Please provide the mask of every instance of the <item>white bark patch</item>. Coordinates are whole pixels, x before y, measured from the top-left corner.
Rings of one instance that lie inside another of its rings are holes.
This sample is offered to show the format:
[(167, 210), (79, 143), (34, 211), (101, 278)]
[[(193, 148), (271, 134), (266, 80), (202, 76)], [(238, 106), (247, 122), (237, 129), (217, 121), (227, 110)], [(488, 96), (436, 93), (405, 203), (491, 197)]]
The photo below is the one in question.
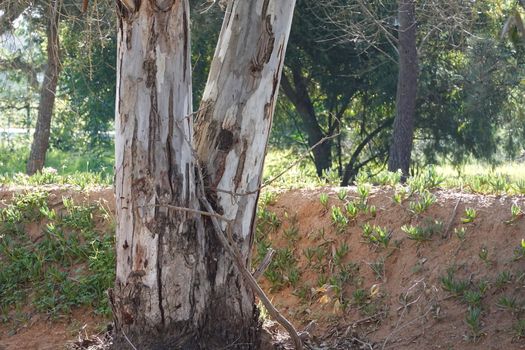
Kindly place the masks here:
[[(233, 145), (225, 157), (215, 150), (217, 145), (199, 141), (198, 148), (199, 154), (205, 155), (209, 173), (218, 178), (210, 181), (220, 190), (243, 193), (257, 190), (260, 185), (264, 157), (284, 59), (284, 53), (288, 38), (295, 1), (269, 0), (258, 0), (255, 5), (249, 1), (235, 1), (228, 8), (229, 13), (220, 36), (207, 85), (203, 95), (203, 101), (212, 101), (213, 111), (206, 118), (214, 120), (225, 129), (234, 132)], [(217, 191), (218, 203), (226, 217), (236, 221), (234, 228), (236, 234), (247, 240), (251, 233), (251, 226), (256, 204), (257, 194), (234, 198), (229, 194), (222, 191)], [(242, 31), (238, 28), (247, 28), (251, 29)], [(249, 253), (247, 247), (243, 254)]]
[[(190, 317), (192, 285), (180, 282), (192, 280), (195, 273), (195, 266), (188, 264), (183, 247), (178, 246), (185, 239), (180, 239), (181, 227), (191, 228), (192, 215), (171, 211), (162, 204), (199, 208), (194, 194), (193, 163), (190, 143), (192, 138), (191, 111), (191, 75), (188, 24), (189, 7), (186, 1), (177, 1), (169, 11), (156, 11), (151, 1), (144, 1), (132, 20), (120, 22), (119, 34), (118, 75), (116, 109), (116, 171), (117, 229), (116, 239), (117, 251), (117, 261), (116, 286), (122, 289), (117, 307), (122, 314), (116, 316), (122, 318), (120, 326), (144, 322), (155, 327), (169, 320), (186, 320)], [(172, 1), (163, 1), (161, 6), (166, 7)], [(178, 289), (173, 290), (172, 285), (179, 285)], [(125, 316), (132, 311), (137, 313)], [(138, 305), (135, 298), (140, 298)]]

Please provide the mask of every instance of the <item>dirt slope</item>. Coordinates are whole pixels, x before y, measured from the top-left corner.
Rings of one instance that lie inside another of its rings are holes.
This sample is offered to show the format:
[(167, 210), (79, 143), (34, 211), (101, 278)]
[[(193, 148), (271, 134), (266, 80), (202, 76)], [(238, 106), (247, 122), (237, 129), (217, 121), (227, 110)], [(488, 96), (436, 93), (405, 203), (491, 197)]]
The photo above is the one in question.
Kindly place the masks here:
[[(520, 242), (524, 238), (525, 218), (519, 217), (509, 225), (512, 204), (525, 208), (525, 199), (521, 197), (483, 196), (435, 190), (436, 202), (425, 211), (417, 215), (410, 211), (411, 203), (419, 202), (416, 196), (406, 199), (400, 204), (393, 201), (395, 190), (390, 188), (373, 188), (366, 200), (366, 207), (375, 206), (375, 211), (360, 212), (355, 219), (337, 227), (332, 218), (333, 208), (340, 207), (344, 216), (348, 202), (360, 202), (355, 188), (349, 188), (345, 200), (338, 199), (340, 189), (324, 188), (313, 190), (296, 190), (279, 193), (266, 209), (268, 215), (259, 217), (258, 250), (270, 245), (278, 251), (272, 265), (261, 280), (273, 302), (301, 329), (312, 321), (311, 333), (318, 344), (326, 343), (325, 348), (335, 348), (337, 344), (357, 344), (355, 348), (376, 349), (525, 349), (525, 258), (519, 254)], [(0, 350), (61, 348), (69, 335), (73, 341), (76, 333), (86, 323), (92, 328), (103, 327), (107, 320), (93, 318), (88, 311), (73, 312), (69, 319), (55, 323), (38, 314), (23, 324), (12, 319), (0, 325)], [(38, 189), (50, 191), (50, 200), (59, 203), (63, 195), (72, 196), (77, 203), (103, 200), (109, 209), (113, 210), (112, 189), (95, 189), (81, 194), (75, 188), (51, 187)], [(371, 243), (362, 233), (367, 223), (371, 228), (380, 227), (390, 236), (387, 247)], [(420, 242), (412, 239), (400, 228), (404, 225), (413, 225), (433, 231), (430, 239)], [(32, 190), (27, 188), (2, 188), (0, 192), (0, 207), (9, 201), (14, 192)], [(476, 214), (471, 223), (462, 223), (466, 208), (475, 208)], [(328, 201), (324, 206), (319, 199), (322, 194), (328, 194)], [(455, 211), (450, 230), (446, 230)], [(351, 345), (338, 345), (343, 350)], [(288, 266), (277, 266), (280, 261)]]
[[(317, 336), (344, 333), (365, 339), (377, 348), (412, 349), (512, 349), (525, 348), (522, 328), (518, 329), (518, 319), (523, 319), (525, 276), (525, 258), (517, 259), (515, 251), (524, 237), (525, 219), (506, 224), (511, 217), (511, 204), (524, 206), (523, 198), (483, 196), (442, 191), (434, 192), (438, 200), (424, 213), (416, 215), (408, 210), (412, 198), (398, 204), (393, 201), (394, 189), (373, 189), (368, 203), (377, 207), (377, 215), (361, 214), (339, 234), (331, 218), (331, 207), (343, 205), (357, 196), (354, 189), (350, 189), (349, 197), (342, 201), (336, 196), (340, 189), (319, 189), (314, 191), (293, 191), (280, 194), (276, 202), (270, 208), (281, 218), (298, 218), (285, 220), (279, 229), (268, 236), (273, 246), (278, 248), (291, 247), (302, 275), (295, 288), (289, 287), (272, 294), (274, 302), (287, 312), (295, 322), (305, 325), (312, 320), (318, 320)], [(457, 297), (445, 290), (442, 277), (453, 271), (455, 281), (464, 281), (472, 292), (482, 289), (481, 301), (476, 301), (481, 311), (478, 330), (469, 326), (466, 321), (468, 307), (464, 296)], [(353, 280), (343, 284), (342, 299), (321, 288), (320, 275), (337, 275), (338, 271), (333, 259), (344, 241), (350, 249), (339, 265), (352, 264), (358, 271), (354, 273)], [(443, 222), (443, 229), (433, 235), (429, 241), (420, 242), (410, 239), (402, 229), (403, 225), (426, 226), (430, 219)], [(385, 248), (365, 242), (362, 226), (366, 223), (383, 227), (391, 234), (390, 244)], [(325, 257), (322, 261), (327, 268), (321, 271), (308, 263), (305, 250), (314, 247), (324, 247)], [(502, 297), (516, 298), (515, 310), (505, 310), (497, 305)], [(299, 234), (296, 242), (290, 244), (284, 233), (289, 231), (295, 221)], [(477, 214), (472, 223), (462, 223), (466, 208), (474, 208)], [(371, 263), (384, 261), (384, 275), (380, 279), (372, 269)], [(363, 301), (356, 301), (354, 293), (360, 288), (367, 294)], [(510, 272), (511, 280), (503, 283), (497, 281), (502, 272)], [(323, 206), (319, 199), (322, 193), (329, 193), (329, 205)], [(457, 212), (448, 233), (444, 234), (458, 201)], [(465, 228), (464, 240), (459, 239), (453, 230)], [(312, 291), (306, 295), (293, 296), (305, 286)], [(346, 307), (338, 307), (341, 299), (350, 301)]]

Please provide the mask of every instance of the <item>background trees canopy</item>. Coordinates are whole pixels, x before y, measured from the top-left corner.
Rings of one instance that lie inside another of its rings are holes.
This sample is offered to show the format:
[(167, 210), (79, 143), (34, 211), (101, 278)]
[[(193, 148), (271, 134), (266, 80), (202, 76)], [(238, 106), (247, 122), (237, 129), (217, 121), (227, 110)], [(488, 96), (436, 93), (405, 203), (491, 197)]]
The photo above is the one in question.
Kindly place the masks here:
[[(280, 102), (277, 107), (270, 144), (273, 148), (305, 150), (325, 138), (330, 138), (311, 151), (311, 161), (318, 176), (338, 176), (343, 184), (349, 184), (359, 171), (371, 174), (385, 167), (392, 133), (398, 69), (396, 48), (397, 30), (397, 4), (372, 1), (327, 0), (323, 1), (298, 0), (282, 81)], [(524, 11), (517, 1), (462, 1), (426, 0), (417, 2), (419, 74), (414, 137), (413, 169), (428, 163), (451, 163), (458, 166), (474, 159), (493, 164), (519, 156), (524, 142), (523, 83), (524, 44), (515, 17)], [(79, 1), (63, 1), (59, 33), (61, 45), (61, 72), (58, 84), (50, 140), (51, 150), (94, 155), (89, 168), (102, 170), (102, 160), (112, 156), (112, 138), (114, 107), (116, 37), (114, 31), (114, 10), (112, 1), (99, 1), (82, 15)], [(46, 60), (45, 7), (50, 1), (4, 2), (0, 7), (1, 48), (0, 127), (29, 129), (35, 126)], [(193, 15), (192, 24), (194, 109), (196, 110), (206, 81), (209, 65), (224, 14), (217, 5), (204, 12), (208, 5), (200, 0), (190, 1)], [(2, 137), (2, 146), (17, 150), (14, 154), (28, 158), (27, 143), (33, 135), (26, 133), (16, 139)]]

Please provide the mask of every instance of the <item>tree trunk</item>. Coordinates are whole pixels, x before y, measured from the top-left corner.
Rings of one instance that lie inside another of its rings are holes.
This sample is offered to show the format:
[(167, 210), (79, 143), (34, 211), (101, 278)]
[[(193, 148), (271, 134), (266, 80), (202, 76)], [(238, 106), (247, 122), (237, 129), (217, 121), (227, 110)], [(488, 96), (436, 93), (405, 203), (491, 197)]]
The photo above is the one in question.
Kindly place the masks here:
[[(215, 210), (231, 221), (224, 229), (231, 233), (248, 267), (255, 232), (254, 221), (268, 139), (272, 122), (292, 19), (295, 0), (244, 0), (230, 2), (226, 14), (197, 118), (195, 136), (197, 155), (205, 176), (207, 195)], [(232, 257), (225, 254), (222, 249), (209, 251), (210, 257), (218, 266), (214, 274), (213, 298), (216, 302), (212, 304), (211, 311), (215, 316), (217, 331), (234, 327), (240, 330), (254, 329), (258, 328), (258, 313), (254, 304), (254, 295), (234, 268)], [(255, 343), (250, 334), (234, 334), (248, 343)], [(221, 306), (220, 300), (230, 300)]]
[(416, 31), (415, 0), (398, 0), (399, 32), (398, 38), (399, 64), (399, 70), (396, 100), (396, 116), (394, 121), (392, 143), (390, 149), (388, 167), (389, 171), (396, 171), (400, 168), (405, 179), (408, 176), (413, 143), (414, 121), (415, 117), (418, 73), (418, 65), (416, 41)]
[(27, 165), (26, 172), (30, 175), (42, 170), (44, 166), (46, 153), (48, 149), (49, 143), (51, 120), (54, 108), (57, 84), (61, 68), (60, 63), (60, 52), (58, 28), (59, 18), (59, 8), (61, 5), (61, 0), (55, 0), (50, 2), (49, 7), (49, 12), (48, 23), (46, 31), (47, 39), (47, 65), (41, 90), (38, 111), (37, 121), (30, 153)]
[[(204, 171), (209, 199), (219, 213), (231, 220), (222, 228), (234, 238), (246, 262), (250, 257), (255, 209), (266, 147), (295, 0), (256, 0), (232, 1), (228, 6), (195, 130), (196, 143), (192, 150), (191, 80), (188, 0), (157, 0), (143, 1), (119, 0), (119, 44), (117, 70), (116, 134), (117, 270), (115, 289), (109, 293), (115, 316), (115, 349), (132, 349), (131, 343), (138, 349), (258, 349), (260, 325), (253, 292), (249, 289), (233, 264), (233, 258), (222, 249), (210, 221), (204, 216), (174, 207), (182, 207), (196, 210), (200, 209), (195, 174), (197, 164)], [(232, 196), (228, 193), (253, 191), (252, 195)]]
[[(317, 119), (314, 107), (307, 90), (306, 84), (300, 72), (293, 70), (294, 83), (295, 89), (291, 84), (289, 80), (284, 75), (283, 80), (283, 90), (285, 94), (295, 107), (303, 122), (303, 127), (307, 135), (309, 148), (315, 145), (326, 136), (320, 126)], [(313, 149), (312, 152), (317, 175), (323, 178), (323, 173), (331, 168), (332, 164), (332, 144), (331, 140), (327, 140)]]

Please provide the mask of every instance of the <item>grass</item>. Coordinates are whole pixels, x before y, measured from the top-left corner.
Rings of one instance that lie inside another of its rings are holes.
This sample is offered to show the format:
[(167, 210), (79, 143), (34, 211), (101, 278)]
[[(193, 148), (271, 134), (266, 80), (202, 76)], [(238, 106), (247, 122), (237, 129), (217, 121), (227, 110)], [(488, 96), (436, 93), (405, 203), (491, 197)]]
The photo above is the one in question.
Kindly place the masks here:
[(114, 157), (112, 148), (99, 149), (88, 152), (67, 152), (54, 149), (50, 149), (46, 155), (46, 160), (45, 167), (49, 170), (41, 174), (39, 174), (29, 177), (25, 175), (25, 168), (29, 150), (29, 145), (23, 144), (15, 146), (6, 146), (0, 147), (0, 183), (22, 185), (65, 184), (77, 185), (81, 187), (85, 187), (95, 185), (108, 185), (112, 183), (113, 177)]
[[(2, 265), (0, 272), (0, 312), (6, 320), (10, 310), (19, 308), (28, 303), (34, 305), (37, 311), (46, 313), (53, 317), (69, 312), (73, 306), (91, 305), (97, 313), (109, 315), (110, 311), (105, 292), (114, 282), (114, 268), (115, 260), (113, 235), (95, 230), (94, 217), (95, 213), (104, 214), (96, 205), (82, 206), (77, 205), (70, 200), (64, 200), (64, 211), (58, 212), (48, 206), (46, 192), (34, 192), (15, 196), (11, 204), (0, 211), (0, 258)], [(36, 223), (44, 228), (37, 237), (31, 236), (24, 230), (29, 223)]]
[[(46, 159), (46, 167), (56, 169), (57, 173), (53, 176), (36, 177), (31, 180), (17, 174), (25, 172), (25, 163), (28, 156), (29, 148), (27, 143), (0, 146), (0, 182), (11, 184), (27, 184), (72, 183), (76, 185), (98, 184), (107, 185), (112, 182), (114, 159), (112, 146), (88, 152), (68, 152), (52, 149), (48, 153)], [(508, 163), (495, 166), (474, 162), (457, 168), (449, 165), (428, 166), (409, 179), (407, 184), (410, 189), (408, 195), (418, 192), (420, 193), (440, 187), (458, 189), (463, 191), (484, 194), (525, 194), (525, 163)], [(296, 164), (298, 150), (292, 148), (283, 150), (270, 147), (265, 162), (263, 182), (270, 180), (278, 174), (286, 172), (272, 183), (273, 187), (286, 189), (299, 188), (311, 188), (328, 185), (338, 185), (339, 181), (336, 170), (328, 171), (329, 177), (319, 180), (311, 160), (307, 157)], [(400, 174), (364, 167), (355, 180), (361, 185), (358, 189), (362, 198), (366, 197), (367, 183), (378, 185), (395, 186), (399, 184)], [(393, 196), (396, 203), (404, 200), (406, 196), (402, 190)], [(341, 199), (344, 195), (342, 189), (338, 194)]]
[[(12, 305), (19, 306), (28, 301), (34, 302), (38, 309), (54, 315), (67, 311), (77, 305), (92, 305), (101, 313), (109, 312), (103, 292), (114, 282), (113, 238), (109, 235), (96, 231), (92, 217), (100, 208), (80, 205), (64, 199), (65, 214), (60, 214), (47, 206), (45, 194), (37, 193), (17, 199), (1, 212), (0, 237), (0, 254), (2, 266), (0, 273), (0, 304), (4, 313)], [(370, 303), (369, 293), (364, 289), (356, 267), (348, 263), (350, 246), (345, 242), (346, 235), (339, 236), (333, 244), (326, 244), (323, 228), (316, 234), (321, 241), (303, 249), (293, 247), (301, 236), (296, 215), (280, 218), (266, 207), (276, 202), (277, 193), (269, 188), (261, 193), (258, 214), (253, 267), (264, 256), (271, 245), (269, 235), (280, 230), (289, 245), (276, 250), (276, 255), (265, 273), (273, 292), (289, 287), (304, 303), (312, 298), (312, 286), (329, 284), (334, 288), (342, 305), (352, 302), (363, 309)], [(407, 185), (399, 185), (399, 173), (382, 172), (369, 178), (362, 172), (358, 177), (356, 190), (359, 198), (350, 201), (348, 189), (338, 189), (332, 197), (327, 193), (320, 194), (318, 200), (338, 233), (343, 234), (350, 225), (354, 225), (361, 212), (372, 217), (387, 215), (381, 205), (377, 207), (367, 205), (372, 184), (395, 187), (394, 201), (401, 204), (406, 200), (409, 208), (417, 218), (436, 202), (433, 192), (436, 188), (455, 188), (478, 193), (525, 193), (525, 177), (505, 175), (497, 170), (491, 173), (467, 174), (449, 177), (443, 175), (443, 167), (430, 167), (408, 180)], [(85, 158), (77, 164), (73, 160), (65, 167), (53, 162), (60, 157), (67, 158), (64, 153), (50, 156), (50, 162), (57, 170), (30, 177), (12, 171), (0, 177), (1, 183), (16, 184), (32, 184), (69, 183), (85, 188), (93, 184), (109, 185), (113, 179), (107, 167), (95, 173), (83, 171), (89, 168)], [(484, 288), (455, 277), (452, 270), (440, 279), (442, 287), (463, 302), (468, 309), (465, 315), (465, 321), (474, 339), (482, 335), (482, 325)], [(307, 160), (296, 165), (273, 183), (272, 187), (289, 188), (322, 186), (338, 184), (334, 176), (327, 182), (318, 179), (311, 164)], [(443, 222), (423, 220), (418, 226), (403, 226), (408, 237), (419, 242), (430, 240), (443, 229)], [(371, 222), (362, 227), (365, 242), (378, 247), (389, 247), (390, 231)], [(289, 164), (292, 157), (282, 151), (270, 151), (264, 176), (266, 180), (281, 172)], [(34, 243), (24, 231), (24, 224), (40, 220), (44, 228), (41, 239)], [(378, 281), (385, 278), (385, 260), (381, 258), (368, 263)], [(302, 259), (308, 263), (305, 268), (318, 273), (309, 281), (303, 281), (305, 274), (298, 262)], [(504, 288), (513, 281), (515, 277), (502, 274), (494, 284)], [(515, 243), (515, 259), (525, 257), (525, 241)], [(523, 214), (518, 205), (509, 209), (512, 223), (520, 219)], [(472, 223), (477, 213), (466, 210), (462, 217)], [(458, 238), (464, 241), (466, 230), (462, 227), (454, 229)], [(345, 285), (355, 284), (355, 292), (345, 296)], [(480, 260), (488, 261), (488, 251), (480, 250)], [(3, 165), (18, 169), (23, 168), (23, 164), (13, 165), (12, 161)], [(517, 322), (516, 335), (525, 333)], [(28, 289), (33, 280), (36, 288), (30, 293)]]

